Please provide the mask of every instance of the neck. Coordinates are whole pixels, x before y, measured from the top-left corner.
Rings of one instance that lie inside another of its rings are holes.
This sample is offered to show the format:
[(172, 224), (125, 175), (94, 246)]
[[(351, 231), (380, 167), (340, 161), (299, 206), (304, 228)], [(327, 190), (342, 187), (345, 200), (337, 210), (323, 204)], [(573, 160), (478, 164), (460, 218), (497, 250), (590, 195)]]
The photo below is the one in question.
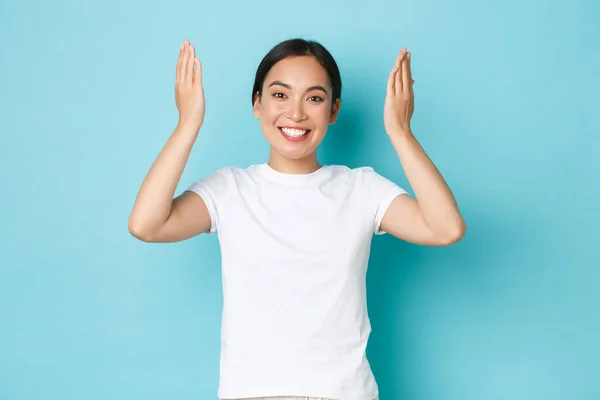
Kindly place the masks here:
[(309, 174), (316, 171), (321, 168), (315, 153), (300, 159), (287, 159), (273, 151), (271, 151), (268, 164), (271, 168), (281, 173), (294, 174)]

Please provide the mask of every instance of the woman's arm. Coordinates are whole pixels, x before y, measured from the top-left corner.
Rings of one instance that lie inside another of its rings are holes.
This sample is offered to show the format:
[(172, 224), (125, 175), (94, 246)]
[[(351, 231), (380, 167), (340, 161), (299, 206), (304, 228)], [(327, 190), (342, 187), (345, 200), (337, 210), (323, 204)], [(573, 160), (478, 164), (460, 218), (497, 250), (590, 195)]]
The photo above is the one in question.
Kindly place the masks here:
[(408, 196), (399, 196), (392, 201), (381, 223), (381, 229), (397, 237), (410, 242), (426, 245), (448, 245), (456, 242), (464, 236), (466, 225), (450, 189), (434, 164), (422, 148), (410, 129), (410, 121), (414, 108), (413, 82), (410, 67), (410, 54), (403, 48), (389, 77), (384, 116), (386, 131), (398, 155), (399, 159), (411, 186), (415, 193), (416, 200)]
[(412, 243), (435, 246), (441, 246), (453, 244), (462, 238), (466, 230), (466, 226), (450, 189), (437, 169), (420, 145), (414, 136), (408, 134), (391, 137), (392, 144), (395, 148), (406, 175), (415, 194), (416, 200), (409, 196), (400, 195), (392, 201), (381, 223), (381, 229), (397, 237)]
[(168, 242), (186, 239), (208, 230), (210, 226), (210, 219), (206, 205), (200, 196), (187, 192), (174, 199), (174, 194), (203, 121), (205, 107), (201, 76), (201, 65), (195, 55), (195, 48), (186, 41), (181, 47), (176, 69), (175, 97), (179, 113), (179, 123), (151, 167), (141, 186), (128, 221), (128, 227), (131, 234), (140, 240), (154, 242)]

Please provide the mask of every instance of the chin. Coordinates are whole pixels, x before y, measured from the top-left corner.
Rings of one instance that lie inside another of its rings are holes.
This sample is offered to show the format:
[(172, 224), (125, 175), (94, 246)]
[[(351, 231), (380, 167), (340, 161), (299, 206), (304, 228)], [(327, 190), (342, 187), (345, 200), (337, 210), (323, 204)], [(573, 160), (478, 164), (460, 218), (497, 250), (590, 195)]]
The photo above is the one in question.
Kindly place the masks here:
[(281, 156), (286, 159), (291, 160), (299, 160), (304, 158), (314, 153), (317, 150), (311, 147), (297, 146), (275, 145), (271, 144), (271, 149), (277, 152)]
[(270, 131), (265, 137), (271, 146), (271, 148), (283, 157), (290, 160), (299, 160), (315, 153), (316, 149), (322, 140), (323, 139), (313, 135), (316, 133), (311, 131), (304, 140), (296, 141), (286, 139), (278, 130), (275, 132)]
[(313, 152), (309, 153), (304, 153), (300, 154), (294, 153), (284, 153), (280, 152), (280, 153), (284, 158), (288, 160), (295, 161), (301, 160), (313, 154)]

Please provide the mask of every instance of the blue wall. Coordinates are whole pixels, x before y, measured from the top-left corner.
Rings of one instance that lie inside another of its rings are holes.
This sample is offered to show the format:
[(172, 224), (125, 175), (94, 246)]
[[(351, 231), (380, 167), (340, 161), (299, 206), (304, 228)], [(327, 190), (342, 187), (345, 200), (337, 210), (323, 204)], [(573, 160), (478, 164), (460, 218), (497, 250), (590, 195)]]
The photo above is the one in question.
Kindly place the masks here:
[(474, 0), (348, 3), (339, 1), (179, 2), (22, 2), (4, 0), (0, 5), (0, 177), (3, 187), (0, 212), (0, 399), (216, 399), (221, 297), (218, 238), (203, 236), (178, 244), (145, 244), (127, 233), (127, 218), (143, 177), (177, 122), (173, 88), (179, 44), (186, 38), (193, 42), (203, 63), (207, 108), (206, 121), (181, 181), (180, 190), (219, 167), (265, 162), (268, 150), (250, 107), (251, 84), (259, 60), (278, 41), (296, 36), (319, 40), (330, 49), (340, 65), (344, 84), (342, 113), (321, 148), (321, 162), (371, 166), (407, 188), (407, 181), (383, 130), (382, 113), (386, 78), (402, 45), (411, 50), (416, 98), (413, 130), (454, 191), (469, 227), (462, 242), (449, 248), (426, 248), (406, 244), (389, 236), (375, 237), (368, 279), (369, 300), (373, 329), (368, 353), (380, 385), (382, 400), (600, 399), (600, 253), (600, 55), (600, 6), (591, 0), (482, 2)]

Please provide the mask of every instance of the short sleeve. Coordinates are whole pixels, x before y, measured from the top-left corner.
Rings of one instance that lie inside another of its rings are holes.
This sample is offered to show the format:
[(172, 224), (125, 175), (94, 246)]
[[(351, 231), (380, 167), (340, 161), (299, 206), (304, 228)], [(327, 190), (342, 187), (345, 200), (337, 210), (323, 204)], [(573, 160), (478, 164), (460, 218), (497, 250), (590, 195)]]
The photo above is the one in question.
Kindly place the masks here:
[(373, 225), (373, 234), (380, 235), (388, 233), (380, 229), (381, 223), (388, 208), (393, 200), (398, 196), (404, 194), (408, 194), (404, 189), (388, 179), (379, 174), (368, 166), (364, 171), (363, 181), (366, 186), (368, 196), (367, 200), (369, 204), (369, 209), (374, 210)]
[(187, 191), (193, 192), (199, 195), (204, 201), (210, 215), (211, 225), (208, 233), (211, 234), (218, 232), (219, 228), (219, 207), (226, 193), (228, 185), (228, 176), (226, 168), (216, 171), (204, 178), (190, 185), (187, 189)]

